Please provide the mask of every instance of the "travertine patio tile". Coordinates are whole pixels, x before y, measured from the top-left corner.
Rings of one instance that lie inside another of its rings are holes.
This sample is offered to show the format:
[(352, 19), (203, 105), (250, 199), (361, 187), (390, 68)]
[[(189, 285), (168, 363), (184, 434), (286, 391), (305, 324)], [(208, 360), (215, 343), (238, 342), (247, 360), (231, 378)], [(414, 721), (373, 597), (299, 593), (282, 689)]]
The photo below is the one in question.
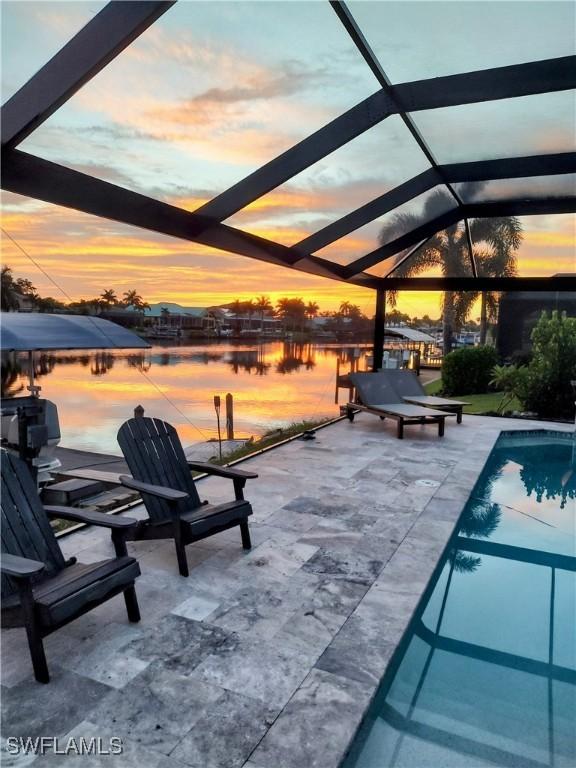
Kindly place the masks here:
[(20, 684), (2, 692), (2, 738), (14, 737), (60, 736), (65, 734), (103, 702), (114, 692), (113, 688), (76, 673), (61, 669), (52, 663), (50, 670), (51, 680), (49, 685), (38, 684), (31, 676)]
[(317, 657), (316, 652), (298, 653), (287, 647), (281, 649), (277, 643), (260, 641), (240, 642), (237, 647), (218, 652), (205, 658), (196, 668), (191, 676), (195, 679), (241, 694), (260, 700), (278, 711), (284, 706), (305, 677)]
[(171, 757), (193, 768), (238, 768), (244, 764), (274, 721), (278, 711), (257, 699), (226, 691), (205, 713), (171, 753)]
[(266, 735), (251, 757), (256, 764), (272, 765), (276, 768), (333, 768), (337, 766), (371, 698), (371, 687), (318, 670), (313, 670)]
[[(466, 416), (462, 425), (449, 424), (441, 441), (432, 429), (407, 429), (404, 441), (396, 440), (393, 428), (361, 414), (352, 425), (344, 421), (319, 432), (314, 443), (296, 441), (251, 460), (247, 466), (261, 475), (245, 489), (255, 511), (251, 521), (253, 550), (244, 552), (236, 529), (189, 546), (190, 578), (179, 577), (172, 541), (128, 543), (130, 553), (139, 558), (143, 573), (136, 583), (143, 620), (135, 626), (128, 623), (123, 597), (118, 596), (45, 639), (52, 681), (47, 687), (34, 682), (23, 629), (2, 631), (4, 736), (78, 733), (87, 736), (119, 735), (126, 743), (121, 761), (111, 756), (66, 759), (65, 766), (183, 768), (336, 768), (417, 605), (500, 429), (550, 428), (548, 424)], [(87, 562), (112, 555), (108, 531), (88, 529), (62, 539), (64, 552)], [(230, 499), (231, 483), (213, 478), (199, 483), (201, 497)], [(44, 757), (38, 765), (61, 766), (61, 756)]]
[(332, 578), (343, 578), (363, 584), (371, 584), (374, 580), (384, 565), (384, 561), (372, 558), (357, 552), (343, 552), (335, 550), (320, 548), (312, 558), (301, 567), (305, 571)]
[(237, 636), (219, 627), (170, 614), (166, 616), (156, 625), (150, 628), (138, 639), (127, 644), (122, 650), (127, 654), (145, 661), (158, 662), (168, 669), (189, 675), (202, 660), (218, 649), (234, 647), (238, 642)]
[(117, 691), (91, 713), (91, 721), (129, 741), (151, 748), (168, 755), (179, 741), (193, 726), (206, 710), (209, 704), (214, 703), (222, 694), (222, 690), (185, 676), (159, 665), (153, 665), (133, 680), (122, 690)]
[(312, 574), (299, 574), (291, 579), (269, 579), (263, 584), (241, 586), (237, 591), (223, 602), (209, 617), (210, 623), (237, 634), (268, 638), (273, 636), (290, 616), (298, 610), (306, 599), (316, 590), (318, 579)]
[(121, 753), (116, 755), (117, 743), (110, 740), (121, 738), (117, 732), (105, 730), (101, 725), (87, 721), (83, 721), (59, 740), (58, 748), (61, 752), (66, 749), (72, 739), (78, 747), (83, 739), (89, 745), (92, 738), (99, 746), (101, 754), (89, 753), (74, 755), (74, 747), (69, 747), (70, 753), (64, 756), (51, 752), (37, 758), (33, 765), (37, 768), (186, 768), (183, 764), (155, 750), (143, 747), (138, 742), (123, 737), (121, 747)]

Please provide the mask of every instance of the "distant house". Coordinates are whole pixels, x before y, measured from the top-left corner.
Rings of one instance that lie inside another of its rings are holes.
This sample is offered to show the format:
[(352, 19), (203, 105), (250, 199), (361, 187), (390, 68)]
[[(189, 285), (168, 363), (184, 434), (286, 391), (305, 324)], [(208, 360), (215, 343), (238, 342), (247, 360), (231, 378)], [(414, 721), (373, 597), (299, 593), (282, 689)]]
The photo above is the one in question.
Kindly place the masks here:
[(235, 313), (229, 306), (222, 306), (220, 307), (210, 307), (208, 310), (214, 314), (216, 321), (216, 330), (219, 335), (226, 336), (276, 336), (280, 334), (282, 329), (282, 321), (265, 313), (263, 318), (258, 310), (251, 313)]
[(214, 311), (203, 307), (190, 307), (171, 302), (160, 302), (152, 305), (144, 311), (145, 325), (154, 330), (170, 332), (174, 335), (178, 335), (178, 330), (182, 334), (186, 333), (199, 334), (207, 334), (214, 333), (219, 319)]

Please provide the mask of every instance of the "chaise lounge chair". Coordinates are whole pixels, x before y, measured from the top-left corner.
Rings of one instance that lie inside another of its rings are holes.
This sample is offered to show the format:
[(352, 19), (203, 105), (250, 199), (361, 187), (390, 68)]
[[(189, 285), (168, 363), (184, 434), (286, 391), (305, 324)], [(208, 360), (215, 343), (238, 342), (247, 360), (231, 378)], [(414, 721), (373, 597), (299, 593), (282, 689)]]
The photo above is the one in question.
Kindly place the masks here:
[[(127, 555), (125, 537), (138, 521), (97, 512), (55, 506), (43, 507), (28, 467), (22, 460), (6, 451), (1, 451), (1, 529), (2, 627), (25, 627), (36, 681), (49, 683), (49, 674), (43, 646), (43, 638), (90, 610), (122, 592), (125, 600), (129, 621), (138, 623), (140, 616), (134, 583), (141, 572), (137, 561)], [(47, 516), (111, 528), (116, 557), (86, 565), (78, 563), (75, 558), (65, 560)]]
[(387, 370), (382, 371), (377, 374), (389, 380), (394, 389), (404, 402), (445, 411), (456, 414), (458, 424), (462, 423), (462, 415), (463, 407), (470, 404), (468, 402), (427, 395), (418, 378), (414, 372), (409, 370)]
[(363, 411), (378, 415), (381, 419), (390, 418), (397, 421), (397, 438), (403, 439), (405, 425), (426, 424), (437, 424), (439, 437), (444, 436), (445, 419), (453, 414), (403, 402), (388, 380), (382, 378), (381, 373), (362, 372), (348, 375), (356, 390), (357, 396), (357, 403), (348, 403), (345, 407), (346, 416), (352, 422), (357, 411)]
[[(185, 545), (239, 525), (244, 549), (252, 548), (247, 518), (252, 514), (251, 504), (243, 498), (243, 489), (247, 479), (257, 478), (257, 474), (187, 459), (174, 426), (160, 420), (146, 417), (136, 417), (124, 423), (118, 433), (118, 441), (132, 475), (119, 477), (122, 484), (141, 493), (149, 517), (132, 530), (130, 536), (131, 540), (174, 538), (180, 575), (189, 576)], [(233, 480), (236, 500), (212, 506), (200, 499), (190, 470), (194, 470)]]

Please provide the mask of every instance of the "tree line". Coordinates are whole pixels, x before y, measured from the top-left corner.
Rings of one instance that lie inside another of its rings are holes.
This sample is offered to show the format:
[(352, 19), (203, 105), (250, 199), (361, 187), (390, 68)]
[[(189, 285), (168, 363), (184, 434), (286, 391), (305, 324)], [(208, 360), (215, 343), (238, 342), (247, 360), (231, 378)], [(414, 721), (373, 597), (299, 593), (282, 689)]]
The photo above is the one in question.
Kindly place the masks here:
[(25, 278), (15, 278), (11, 267), (4, 265), (1, 270), (1, 294), (0, 299), (3, 311), (9, 311), (18, 310), (23, 302), (28, 303), (40, 312), (56, 312), (64, 310), (72, 311), (81, 314), (88, 314), (114, 308), (132, 308), (142, 312), (150, 306), (135, 289), (124, 292), (119, 299), (114, 289), (104, 289), (99, 296), (89, 299), (81, 299), (67, 304), (50, 296), (46, 297), (40, 296), (32, 282)]

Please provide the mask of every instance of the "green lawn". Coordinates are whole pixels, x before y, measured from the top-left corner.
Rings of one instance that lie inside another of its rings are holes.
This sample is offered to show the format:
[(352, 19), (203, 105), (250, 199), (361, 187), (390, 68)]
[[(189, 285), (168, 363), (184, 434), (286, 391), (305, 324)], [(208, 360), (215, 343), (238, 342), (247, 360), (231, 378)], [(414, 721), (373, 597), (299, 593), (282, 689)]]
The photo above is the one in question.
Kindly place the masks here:
[[(453, 399), (469, 402), (471, 404), (463, 409), (463, 413), (478, 414), (498, 411), (504, 394), (500, 392), (492, 392), (485, 394), (455, 395)], [(441, 378), (426, 385), (425, 389), (428, 394), (433, 395), (438, 394), (442, 386)], [(519, 401), (515, 399), (508, 405), (506, 411), (517, 410), (521, 409)]]

